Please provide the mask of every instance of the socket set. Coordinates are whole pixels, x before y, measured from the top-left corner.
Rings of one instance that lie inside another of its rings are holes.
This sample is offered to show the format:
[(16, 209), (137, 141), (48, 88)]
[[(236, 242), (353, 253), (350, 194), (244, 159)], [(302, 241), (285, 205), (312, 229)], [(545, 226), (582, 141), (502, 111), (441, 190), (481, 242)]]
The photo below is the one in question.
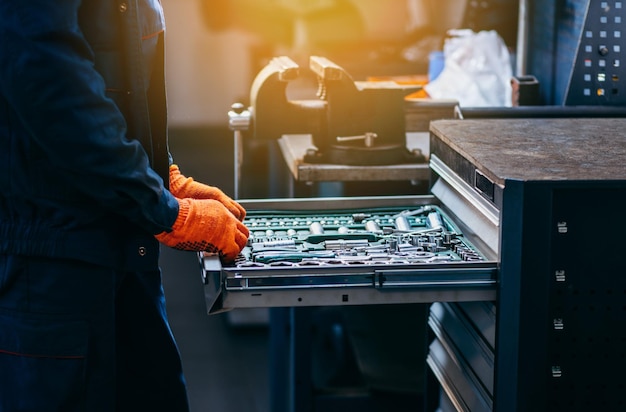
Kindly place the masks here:
[[(244, 222), (250, 230), (249, 242), (234, 262), (225, 265), (216, 255), (201, 252), (199, 256), (208, 312), (214, 313), (235, 308), (342, 305), (472, 300), (489, 300), (494, 298), (498, 263), (474, 233), (464, 233), (438, 204), (416, 203), (416, 199), (405, 199), (409, 204), (402, 204), (402, 199), (391, 200), (397, 203), (389, 206), (367, 206), (376, 199), (349, 201), (345, 209), (337, 209), (337, 202), (304, 201), (268, 203), (264, 208), (247, 207), (248, 212)], [(363, 207), (349, 207), (354, 203), (364, 203)]]
[(321, 213), (250, 213), (244, 222), (251, 232), (248, 244), (234, 264), (238, 268), (337, 266), (426, 264), (485, 261), (485, 257), (465, 238), (458, 228), (438, 206), (427, 205), (412, 209), (390, 209)]

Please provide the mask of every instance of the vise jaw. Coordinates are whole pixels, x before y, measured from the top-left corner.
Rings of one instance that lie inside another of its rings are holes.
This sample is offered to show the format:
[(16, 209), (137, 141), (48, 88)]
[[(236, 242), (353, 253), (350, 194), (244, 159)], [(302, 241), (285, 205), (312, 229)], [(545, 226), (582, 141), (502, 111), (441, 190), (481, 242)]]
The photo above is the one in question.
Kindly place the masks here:
[(303, 161), (310, 163), (326, 163), (352, 165), (380, 165), (425, 162), (423, 155), (409, 152), (406, 147), (406, 140), (404, 99), (406, 95), (418, 89), (418, 86), (400, 85), (394, 82), (355, 82), (343, 68), (323, 57), (310, 56), (310, 68), (319, 80), (315, 100), (287, 100), (287, 84), (299, 77), (299, 66), (289, 58), (284, 56), (272, 59), (256, 76), (251, 89), (250, 109), (254, 138), (277, 139), (284, 134), (310, 134), (315, 148), (310, 150)]

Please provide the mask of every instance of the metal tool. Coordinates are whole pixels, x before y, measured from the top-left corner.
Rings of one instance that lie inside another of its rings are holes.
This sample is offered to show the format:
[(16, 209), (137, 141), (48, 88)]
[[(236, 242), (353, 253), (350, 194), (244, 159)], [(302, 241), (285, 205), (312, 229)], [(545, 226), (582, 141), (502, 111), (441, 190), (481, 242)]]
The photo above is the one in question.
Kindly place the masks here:
[(310, 68), (318, 79), (317, 99), (289, 101), (286, 94), (287, 84), (299, 77), (299, 66), (286, 56), (273, 58), (259, 73), (252, 84), (249, 110), (254, 139), (277, 139), (286, 134), (311, 134), (314, 148), (309, 149), (303, 161), (310, 163), (326, 163), (352, 165), (381, 165), (426, 162), (424, 154), (407, 151), (406, 144), (404, 97), (420, 87), (392, 82), (370, 82), (354, 81), (343, 68), (323, 57), (310, 56)]
[(234, 195), (234, 199), (238, 199), (240, 194), (241, 172), (243, 157), (243, 152), (242, 131), (248, 130), (250, 123), (250, 111), (245, 108), (243, 104), (239, 103), (235, 103), (231, 106), (231, 110), (228, 112), (229, 124), (230, 129), (234, 131)]
[(245, 222), (254, 229), (252, 244), (245, 249), (247, 259), (237, 262), (237, 267), (247, 268), (250, 262), (276, 265), (281, 262), (290, 265), (306, 262), (311, 266), (314, 262), (327, 266), (352, 264), (374, 265), (378, 263), (386, 265), (392, 262), (421, 263), (473, 261), (485, 260), (483, 256), (458, 233), (457, 229), (438, 207), (424, 206), (409, 210), (377, 210), (355, 213), (346, 212), (324, 213), (311, 212), (304, 214), (291, 213), (284, 215), (270, 213), (249, 215)]

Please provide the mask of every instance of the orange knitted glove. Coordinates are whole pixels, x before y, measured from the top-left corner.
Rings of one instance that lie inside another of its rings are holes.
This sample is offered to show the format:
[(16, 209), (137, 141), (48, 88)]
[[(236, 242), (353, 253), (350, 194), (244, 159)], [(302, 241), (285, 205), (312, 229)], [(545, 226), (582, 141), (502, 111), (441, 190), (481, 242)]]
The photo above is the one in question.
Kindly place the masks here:
[(248, 239), (249, 231), (247, 227), (237, 219), (219, 201), (208, 199), (186, 199), (177, 199), (179, 203), (179, 212), (171, 232), (163, 232), (154, 236), (160, 242), (175, 249), (193, 251), (206, 251), (220, 254), (221, 259), (227, 262), (233, 261), (246, 244)]
[(246, 212), (244, 208), (238, 203), (232, 199), (217, 187), (210, 186), (197, 182), (192, 178), (182, 175), (177, 165), (172, 164), (169, 169), (169, 178), (170, 190), (173, 195), (178, 198), (207, 199), (211, 199), (216, 200), (223, 204), (231, 213), (241, 221), (245, 218)]

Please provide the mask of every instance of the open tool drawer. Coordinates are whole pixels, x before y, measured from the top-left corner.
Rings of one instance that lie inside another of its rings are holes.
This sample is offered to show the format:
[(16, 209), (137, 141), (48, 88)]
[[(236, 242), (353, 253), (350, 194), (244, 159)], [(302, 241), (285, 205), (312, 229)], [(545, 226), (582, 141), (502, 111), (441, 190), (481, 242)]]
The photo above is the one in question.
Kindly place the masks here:
[(409, 196), (401, 197), (326, 198), (241, 201), (249, 212), (244, 222), (252, 232), (249, 241), (238, 259), (232, 265), (222, 265), (216, 256), (203, 253), (199, 254), (208, 312), (215, 313), (234, 308), (316, 306), (491, 300), (495, 299), (497, 264), (494, 254), (478, 235), (458, 221), (434, 196)]

